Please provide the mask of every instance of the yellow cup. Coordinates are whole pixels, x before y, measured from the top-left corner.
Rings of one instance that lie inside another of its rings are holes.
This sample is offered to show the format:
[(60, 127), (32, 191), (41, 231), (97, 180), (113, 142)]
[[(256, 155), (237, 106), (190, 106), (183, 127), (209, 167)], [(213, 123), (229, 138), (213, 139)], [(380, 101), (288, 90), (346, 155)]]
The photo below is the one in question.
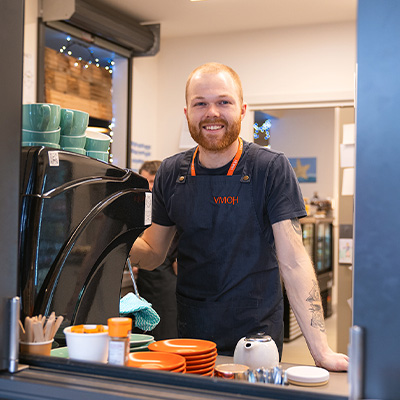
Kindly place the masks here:
[(54, 339), (52, 339), (52, 340), (44, 342), (20, 342), (20, 352), (23, 354), (37, 355), (50, 356), (50, 354), (52, 346)]

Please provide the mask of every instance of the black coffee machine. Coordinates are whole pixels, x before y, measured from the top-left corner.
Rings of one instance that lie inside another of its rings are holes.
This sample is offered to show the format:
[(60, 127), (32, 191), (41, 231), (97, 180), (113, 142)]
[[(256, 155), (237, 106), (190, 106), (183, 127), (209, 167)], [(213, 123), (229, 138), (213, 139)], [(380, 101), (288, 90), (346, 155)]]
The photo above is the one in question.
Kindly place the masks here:
[(151, 197), (147, 180), (132, 171), (119, 168), (92, 158), (65, 151), (42, 147), (23, 147), (21, 157), (21, 204), (20, 227), (20, 280), (21, 318), (40, 314), (48, 316), (51, 312), (64, 317), (64, 326), (86, 323), (106, 324), (109, 317), (118, 316), (121, 284), (125, 263), (133, 242), (145, 228), (151, 224)]

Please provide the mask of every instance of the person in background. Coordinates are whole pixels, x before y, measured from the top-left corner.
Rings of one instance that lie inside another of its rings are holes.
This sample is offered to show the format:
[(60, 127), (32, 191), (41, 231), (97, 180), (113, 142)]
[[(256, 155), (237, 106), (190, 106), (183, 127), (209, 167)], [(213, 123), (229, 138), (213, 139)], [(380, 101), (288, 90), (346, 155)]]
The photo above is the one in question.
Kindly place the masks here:
[(198, 143), (197, 147), (165, 159), (158, 170), (153, 189), (153, 223), (133, 245), (129, 256), (133, 264), (140, 268), (153, 269), (163, 260), (175, 233), (179, 232), (178, 257), (179, 271), (177, 283), (178, 336), (210, 340), (216, 342), (219, 354), (232, 355), (237, 343), (242, 337), (264, 331), (273, 338), (281, 355), (283, 342), (283, 299), (280, 277), (284, 282), (289, 300), (316, 365), (333, 371), (348, 370), (348, 356), (332, 351), (328, 345), (318, 282), (310, 259), (303, 245), (299, 218), (306, 216), (303, 198), (294, 172), (287, 158), (282, 153), (244, 141), (240, 138), (241, 123), (248, 107), (244, 102), (240, 77), (229, 67), (216, 63), (208, 63), (195, 69), (186, 82), (186, 106), (184, 110), (192, 138)]
[[(177, 235), (170, 246), (164, 262), (152, 271), (140, 270), (137, 271), (137, 284), (139, 295), (151, 303), (154, 309), (160, 317), (160, 322), (149, 334), (153, 335), (156, 340), (168, 339), (177, 337), (177, 309), (176, 300), (177, 260)], [(145, 161), (139, 170), (139, 174), (146, 178), (149, 183), (149, 188), (152, 192), (155, 176), (157, 171), (162, 161), (155, 160), (153, 161)]]
[(145, 161), (142, 165), (139, 170), (139, 174), (146, 178), (149, 184), (149, 190), (152, 191), (154, 183), (155, 175), (161, 164), (161, 160), (154, 160), (152, 161)]

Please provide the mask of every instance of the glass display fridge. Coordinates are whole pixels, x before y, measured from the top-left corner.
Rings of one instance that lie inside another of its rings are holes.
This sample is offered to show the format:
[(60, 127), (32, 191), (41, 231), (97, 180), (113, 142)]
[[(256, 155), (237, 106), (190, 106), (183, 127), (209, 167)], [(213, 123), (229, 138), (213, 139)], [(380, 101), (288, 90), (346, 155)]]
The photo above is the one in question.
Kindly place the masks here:
[(315, 227), (316, 227), (315, 248), (315, 252), (314, 267), (317, 275), (318, 281), (320, 287), (321, 299), (324, 310), (324, 317), (326, 318), (332, 315), (332, 296), (333, 274), (333, 237), (332, 239), (333, 230), (332, 219), (323, 218), (323, 219), (316, 218)]

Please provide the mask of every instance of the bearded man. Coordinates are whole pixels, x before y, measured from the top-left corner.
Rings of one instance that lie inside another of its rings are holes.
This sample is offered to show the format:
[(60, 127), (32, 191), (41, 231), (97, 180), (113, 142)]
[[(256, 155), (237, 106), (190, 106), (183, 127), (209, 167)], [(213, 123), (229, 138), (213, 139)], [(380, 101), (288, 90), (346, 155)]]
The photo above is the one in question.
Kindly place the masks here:
[(204, 339), (216, 342), (219, 354), (232, 355), (238, 341), (244, 336), (264, 332), (273, 338), (281, 356), (283, 341), (283, 300), (281, 284), (282, 277), (292, 307), (316, 364), (333, 371), (348, 370), (348, 356), (334, 352), (329, 348), (325, 332), (322, 307), (314, 269), (303, 244), (299, 218), (306, 216), (303, 198), (294, 172), (283, 153), (243, 141), (239, 136), (247, 106), (244, 102), (240, 78), (230, 67), (216, 63), (207, 63), (195, 69), (187, 80), (185, 113), (191, 135), (199, 146), (165, 159), (157, 173), (153, 189), (153, 223), (133, 245), (130, 255), (132, 263), (140, 268), (149, 269), (157, 267), (164, 258), (175, 232), (179, 233), (177, 295), (179, 337)]

